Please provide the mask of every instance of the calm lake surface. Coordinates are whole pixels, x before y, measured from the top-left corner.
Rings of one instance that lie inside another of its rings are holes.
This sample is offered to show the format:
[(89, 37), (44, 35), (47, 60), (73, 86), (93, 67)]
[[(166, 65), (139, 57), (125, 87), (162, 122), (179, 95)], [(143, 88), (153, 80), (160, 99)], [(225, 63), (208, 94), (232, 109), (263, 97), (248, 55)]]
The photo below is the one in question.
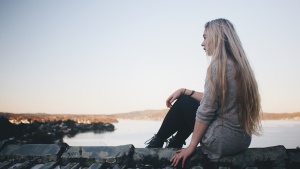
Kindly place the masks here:
[[(133, 144), (137, 148), (141, 148), (145, 147), (144, 142), (149, 139), (157, 132), (161, 125), (161, 121), (155, 121), (133, 120), (119, 120), (119, 123), (113, 123), (115, 126), (115, 132), (97, 133), (90, 132), (77, 134), (76, 136), (71, 138), (65, 137), (64, 142), (71, 146), (115, 146), (120, 145)], [(287, 148), (293, 148), (300, 147), (300, 121), (286, 120), (268, 120), (262, 122), (264, 132), (262, 136), (253, 136), (252, 141), (250, 147), (265, 147), (279, 145), (283, 145)], [(186, 140), (187, 144), (190, 142), (191, 136)], [(186, 147), (187, 145), (183, 146)]]

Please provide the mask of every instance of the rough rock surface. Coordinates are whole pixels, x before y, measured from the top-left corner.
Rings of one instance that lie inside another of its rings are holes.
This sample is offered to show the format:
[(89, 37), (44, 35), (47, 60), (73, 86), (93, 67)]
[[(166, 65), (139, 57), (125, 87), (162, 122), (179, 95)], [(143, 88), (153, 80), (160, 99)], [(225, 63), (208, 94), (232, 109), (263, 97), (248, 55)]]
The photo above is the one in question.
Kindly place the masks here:
[[(73, 146), (69, 146), (65, 144), (60, 145), (56, 144), (26, 144), (20, 145), (2, 141), (0, 144), (0, 169), (26, 169), (30, 168), (35, 169), (131, 169), (135, 168), (144, 169), (156, 169), (160, 168), (167, 169), (171, 169), (170, 163), (169, 159), (175, 154), (177, 149), (156, 149), (136, 148), (132, 145), (108, 146), (87, 147)], [(187, 160), (185, 168), (194, 169), (237, 169), (241, 168), (248, 169), (300, 169), (300, 149), (287, 149), (283, 146), (273, 146), (275, 147), (257, 148), (250, 148), (245, 151), (235, 155), (226, 157), (216, 160), (210, 160), (201, 152), (200, 148), (197, 148), (196, 152)]]

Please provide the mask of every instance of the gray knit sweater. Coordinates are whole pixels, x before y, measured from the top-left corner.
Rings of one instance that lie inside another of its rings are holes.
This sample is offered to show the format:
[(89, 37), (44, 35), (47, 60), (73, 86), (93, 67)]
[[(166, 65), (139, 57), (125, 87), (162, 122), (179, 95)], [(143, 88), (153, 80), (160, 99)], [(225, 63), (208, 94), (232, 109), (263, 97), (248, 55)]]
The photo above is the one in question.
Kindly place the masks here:
[[(208, 77), (206, 77), (204, 90), (204, 94), (199, 107), (197, 111), (196, 118), (197, 121), (209, 126), (205, 133), (200, 142), (203, 153), (207, 154), (209, 158), (214, 159), (229, 155), (235, 154), (248, 148), (251, 142), (251, 136), (245, 134), (243, 129), (240, 123), (238, 118), (237, 105), (235, 101), (237, 89), (235, 77), (235, 70), (234, 63), (228, 59), (226, 69), (227, 91), (226, 98), (226, 104), (227, 112), (223, 114), (220, 105), (220, 100), (218, 94), (215, 100), (213, 100), (209, 87), (210, 83)], [(216, 76), (216, 66), (214, 63), (212, 66), (212, 76), (213, 84), (216, 90), (217, 83)]]

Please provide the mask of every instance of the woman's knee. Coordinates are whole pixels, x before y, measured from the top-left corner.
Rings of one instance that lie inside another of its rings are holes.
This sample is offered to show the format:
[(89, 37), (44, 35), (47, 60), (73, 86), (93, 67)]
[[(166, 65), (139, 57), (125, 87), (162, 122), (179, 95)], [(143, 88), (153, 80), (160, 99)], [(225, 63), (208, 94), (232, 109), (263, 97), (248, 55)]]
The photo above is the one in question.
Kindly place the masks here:
[(180, 104), (182, 106), (194, 104), (193, 105), (197, 104), (196, 105), (200, 103), (193, 98), (187, 95), (181, 95), (178, 99), (177, 101), (179, 105)]

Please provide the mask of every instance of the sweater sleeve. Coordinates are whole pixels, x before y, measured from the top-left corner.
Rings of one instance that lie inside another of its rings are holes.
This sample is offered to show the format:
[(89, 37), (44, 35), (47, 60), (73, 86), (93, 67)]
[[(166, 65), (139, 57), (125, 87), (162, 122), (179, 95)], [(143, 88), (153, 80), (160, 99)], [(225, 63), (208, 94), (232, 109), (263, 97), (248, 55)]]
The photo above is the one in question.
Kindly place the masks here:
[[(196, 120), (206, 125), (209, 125), (217, 116), (217, 111), (219, 107), (218, 99), (218, 95), (214, 98), (210, 91), (210, 81), (208, 77), (206, 77), (205, 83), (203, 96), (201, 100), (200, 105), (197, 110), (196, 115)], [(216, 70), (216, 66), (214, 63), (211, 67), (212, 71), (212, 84), (216, 91), (216, 93), (218, 93), (217, 89)]]

